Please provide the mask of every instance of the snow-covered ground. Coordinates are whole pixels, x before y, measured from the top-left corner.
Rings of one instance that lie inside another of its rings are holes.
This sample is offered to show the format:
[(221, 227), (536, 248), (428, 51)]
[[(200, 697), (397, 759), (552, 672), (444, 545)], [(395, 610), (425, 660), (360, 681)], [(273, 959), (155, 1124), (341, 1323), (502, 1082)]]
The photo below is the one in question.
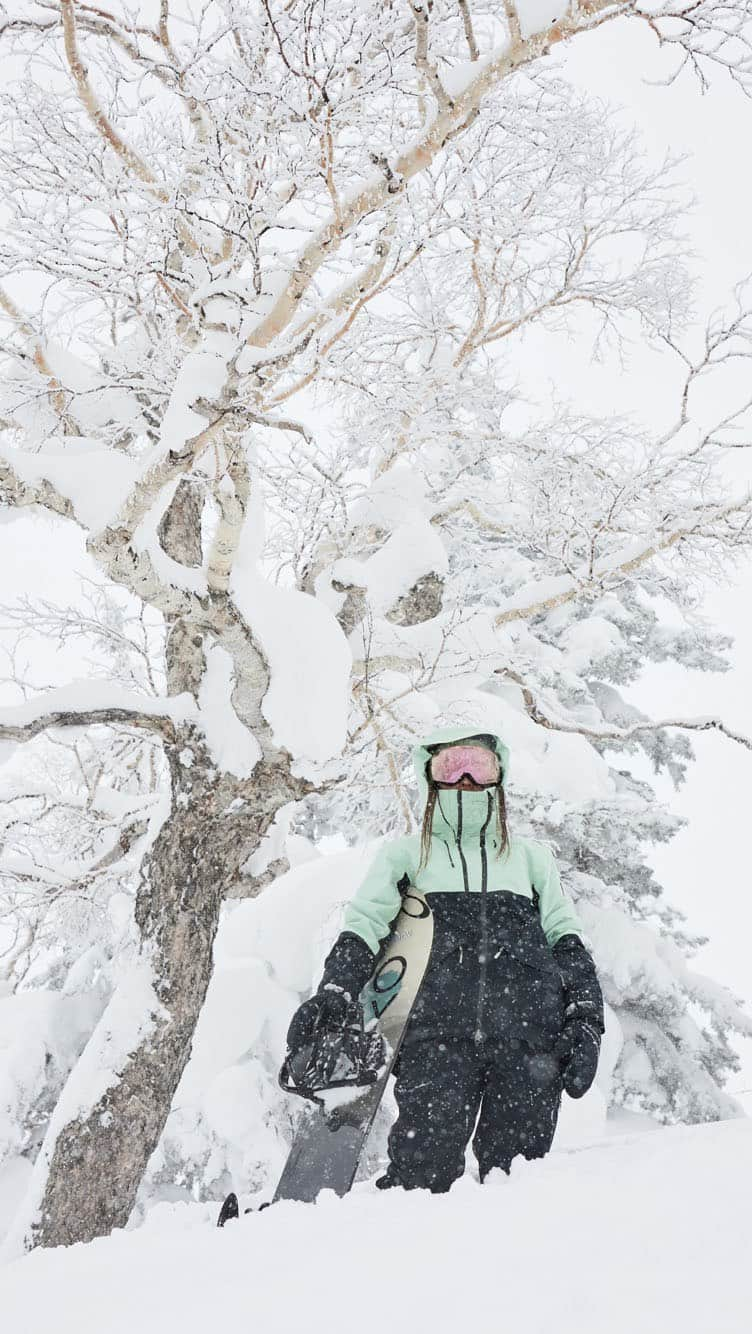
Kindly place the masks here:
[(497, 1175), (481, 1188), (469, 1173), (445, 1196), (397, 1191), (382, 1193), (364, 1181), (343, 1201), (326, 1192), (314, 1206), (284, 1203), (216, 1230), (214, 1206), (161, 1204), (151, 1211), (144, 1226), (67, 1250), (37, 1251), (0, 1271), (0, 1306), (3, 1328), (16, 1334), (203, 1334), (216, 1329), (282, 1334), (367, 1334), (498, 1330), (511, 1334), (746, 1334), (749, 1329), (749, 1198), (752, 1175), (752, 1121), (735, 1121), (618, 1136), (574, 1152), (559, 1151), (541, 1163), (516, 1163), (510, 1179)]

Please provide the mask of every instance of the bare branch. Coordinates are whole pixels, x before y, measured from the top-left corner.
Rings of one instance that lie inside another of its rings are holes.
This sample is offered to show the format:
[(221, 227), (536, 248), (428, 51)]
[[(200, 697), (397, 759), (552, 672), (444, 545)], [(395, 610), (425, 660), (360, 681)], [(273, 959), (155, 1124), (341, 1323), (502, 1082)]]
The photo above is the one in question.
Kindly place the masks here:
[[(66, 57), (80, 99), (90, 119), (97, 130), (130, 171), (146, 184), (154, 187), (158, 186), (157, 178), (140, 156), (130, 147), (116, 130), (102, 109), (90, 84), (87, 71), (78, 48), (75, 12), (75, 0), (60, 0)], [(168, 197), (163, 188), (157, 188), (155, 192), (164, 201)]]
[(515, 42), (520, 42), (522, 38), (519, 18), (515, 2), (515, 0), (504, 0), (504, 9), (511, 39)]
[[(64, 34), (65, 53), (78, 95), (90, 120), (103, 139), (122, 161), (129, 171), (150, 188), (157, 199), (164, 203), (169, 202), (169, 193), (148, 165), (117, 131), (103, 109), (91, 85), (86, 68), (78, 47), (75, 11), (76, 0), (60, 0)], [(183, 243), (191, 253), (196, 249), (191, 232), (182, 219), (178, 219), (178, 229)]]
[(0, 499), (6, 504), (21, 507), (38, 504), (54, 513), (78, 522), (72, 502), (58, 491), (54, 485), (46, 479), (33, 483), (26, 483), (18, 474), (6, 457), (0, 454)]
[(525, 593), (515, 595), (514, 601), (518, 604), (500, 612), (494, 619), (497, 627), (522, 619), (527, 620), (553, 610), (581, 597), (588, 588), (605, 586), (620, 576), (632, 573), (655, 558), (659, 553), (668, 551), (686, 539), (696, 536), (706, 526), (709, 532), (723, 519), (739, 513), (748, 513), (752, 504), (752, 494), (745, 495), (725, 506), (699, 506), (699, 513), (691, 523), (680, 525), (657, 540), (646, 543), (636, 554), (607, 557), (588, 568), (575, 572), (573, 577), (564, 581), (565, 587), (552, 593), (523, 604), (520, 600)]
[(487, 94), (514, 71), (538, 59), (553, 41), (564, 41), (597, 25), (599, 13), (608, 10), (609, 17), (629, 10), (629, 0), (615, 6), (609, 0), (594, 0), (587, 12), (573, 8), (561, 23), (555, 22), (542, 32), (519, 42), (511, 42), (487, 61), (456, 99), (443, 105), (417, 142), (399, 155), (387, 179), (383, 174), (375, 176), (363, 187), (342, 201), (339, 217), (332, 215), (304, 249), (287, 283), (270, 310), (248, 336), (247, 343), (254, 347), (266, 347), (286, 326), (318, 270), (340, 240), (351, 232), (366, 215), (385, 206), (392, 195), (396, 197), (405, 183), (427, 169), (450, 138), (469, 124)]
[(105, 725), (109, 726), (124, 725), (159, 733), (165, 740), (174, 741), (176, 736), (174, 722), (168, 717), (139, 713), (128, 709), (114, 708), (91, 709), (79, 711), (63, 710), (56, 711), (49, 708), (49, 696), (45, 696), (45, 711), (28, 723), (16, 725), (0, 722), (0, 740), (24, 743), (51, 729), (59, 727), (74, 728)]
[(471, 60), (476, 61), (479, 57), (479, 51), (475, 37), (468, 0), (458, 0), (459, 7), (462, 17), (465, 36)]
[(509, 667), (495, 669), (495, 674), (513, 680), (520, 688), (527, 713), (536, 724), (553, 731), (580, 735), (598, 743), (610, 741), (626, 741), (645, 733), (653, 733), (669, 728), (693, 731), (717, 731), (752, 752), (752, 738), (731, 728), (716, 716), (693, 718), (669, 717), (664, 719), (635, 722), (624, 728), (594, 728), (558, 720), (545, 711), (535, 697), (534, 693), (519, 674)]
[(411, 6), (414, 18), (416, 43), (415, 54), (415, 64), (434, 94), (438, 107), (443, 108), (451, 107), (451, 101), (443, 85), (435, 64), (428, 56), (428, 46), (431, 0), (411, 0)]
[(66, 422), (66, 400), (64, 391), (59, 381), (52, 372), (44, 352), (42, 341), (36, 333), (28, 320), (5, 290), (0, 287), (0, 308), (11, 320), (16, 328), (31, 343), (33, 360), (39, 372), (48, 382), (51, 401), (62, 420)]

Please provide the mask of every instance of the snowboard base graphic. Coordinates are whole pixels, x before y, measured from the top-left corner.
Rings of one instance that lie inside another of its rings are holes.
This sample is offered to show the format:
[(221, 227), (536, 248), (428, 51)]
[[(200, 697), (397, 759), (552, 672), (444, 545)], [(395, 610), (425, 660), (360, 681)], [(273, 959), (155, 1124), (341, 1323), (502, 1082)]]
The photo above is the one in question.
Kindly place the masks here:
[(272, 1201), (289, 1200), (312, 1203), (321, 1189), (333, 1189), (339, 1196), (347, 1193), (352, 1186), (363, 1149), (398, 1054), (407, 1024), (421, 985), (432, 947), (433, 921), (426, 899), (409, 884), (403, 892), (401, 909), (372, 977), (360, 997), (367, 1026), (376, 1022), (386, 1041), (388, 1053), (385, 1065), (377, 1081), (352, 1100), (342, 1103), (329, 1113), (318, 1107), (308, 1108), (298, 1129)]

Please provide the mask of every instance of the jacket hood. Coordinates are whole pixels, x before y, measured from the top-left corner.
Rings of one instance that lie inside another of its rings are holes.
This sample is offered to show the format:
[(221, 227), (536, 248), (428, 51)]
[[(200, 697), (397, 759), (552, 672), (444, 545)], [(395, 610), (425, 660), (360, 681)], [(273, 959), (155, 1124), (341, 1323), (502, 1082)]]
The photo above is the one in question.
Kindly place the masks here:
[(492, 738), (494, 748), (499, 758), (501, 767), (502, 783), (506, 784), (508, 776), (510, 759), (509, 749), (497, 734), (481, 723), (469, 724), (438, 729), (423, 738), (419, 744), (414, 747), (412, 754), (417, 781), (420, 804), (424, 808), (428, 795), (428, 784), (426, 776), (426, 766), (430, 758), (430, 747), (438, 744), (468, 740), (482, 736)]

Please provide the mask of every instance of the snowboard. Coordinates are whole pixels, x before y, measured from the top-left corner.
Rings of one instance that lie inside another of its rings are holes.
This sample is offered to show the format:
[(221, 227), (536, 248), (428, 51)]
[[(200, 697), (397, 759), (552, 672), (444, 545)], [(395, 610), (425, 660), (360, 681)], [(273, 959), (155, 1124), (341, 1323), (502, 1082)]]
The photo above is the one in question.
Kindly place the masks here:
[[(366, 1027), (376, 1024), (386, 1041), (387, 1054), (385, 1064), (375, 1082), (329, 1111), (315, 1105), (307, 1108), (300, 1123), (271, 1203), (283, 1200), (313, 1202), (321, 1189), (330, 1189), (342, 1197), (353, 1185), (360, 1158), (394, 1065), (427, 965), (433, 940), (433, 920), (429, 906), (420, 892), (408, 884), (402, 893), (402, 906), (374, 971), (359, 999), (363, 1009)], [(229, 1196), (220, 1215), (219, 1225), (238, 1214), (236, 1196)]]

